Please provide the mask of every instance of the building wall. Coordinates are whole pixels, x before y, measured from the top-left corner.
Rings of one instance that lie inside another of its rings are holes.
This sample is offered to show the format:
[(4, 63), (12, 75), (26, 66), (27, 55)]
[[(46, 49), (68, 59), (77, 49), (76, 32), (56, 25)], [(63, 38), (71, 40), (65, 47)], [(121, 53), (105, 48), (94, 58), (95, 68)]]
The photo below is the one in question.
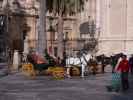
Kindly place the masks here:
[(27, 35), (29, 40), (29, 47), (33, 47), (32, 48), (36, 46), (35, 41), (36, 43), (36, 17), (34, 16), (27, 16), (27, 17), (23, 15), (12, 15), (11, 17), (10, 15), (9, 28), (9, 33), (8, 31), (9, 40), (10, 48), (14, 50), (15, 49), (21, 50), (22, 52), (23, 48), (24, 37)]
[(8, 0), (8, 3), (7, 0), (3, 0), (1, 3), (2, 7), (0, 10), (4, 12), (5, 12), (6, 6), (7, 8), (7, 3), (9, 4), (8, 21), (8, 26), (9, 30), (8, 34), (9, 46), (12, 50), (17, 49), (21, 51), (23, 51), (24, 41), (24, 34), (28, 36), (29, 42), (29, 47), (35, 48), (36, 47), (36, 43), (37, 37), (36, 39), (37, 34), (36, 36), (38, 30), (37, 29), (37, 25), (36, 27), (37, 21), (37, 16), (38, 12), (33, 8), (37, 6), (36, 5), (35, 0)]
[(8, 33), (9, 37), (10, 43), (9, 41), (10, 45), (10, 48), (14, 50), (14, 49), (18, 50), (22, 50), (23, 49), (22, 42), (22, 26), (23, 22), (21, 17), (17, 16), (12, 16), (9, 24), (9, 35)]
[(129, 53), (133, 53), (132, 44), (133, 46), (133, 38), (132, 34), (133, 30), (133, 23), (132, 25), (133, 17), (132, 19), (133, 14), (132, 12), (133, 8), (132, 5), (133, 1), (131, 0), (102, 0), (100, 4), (101, 12), (101, 32), (99, 48), (99, 53), (104, 53), (109, 54), (121, 52)]
[[(67, 20), (65, 18), (64, 23), (64, 33), (68, 32), (68, 37), (69, 39), (66, 44), (70, 44), (65, 47), (71, 49), (71, 53), (72, 51), (72, 49), (78, 49), (83, 47), (84, 43), (83, 40), (81, 44), (81, 42), (80, 25), (86, 22), (88, 22), (88, 16), (91, 16), (91, 20), (92, 18), (95, 22), (97, 30), (97, 33), (99, 30), (100, 34), (98, 49), (99, 48), (98, 54), (103, 54), (101, 53), (109, 54), (109, 55), (113, 53), (126, 52), (133, 53), (133, 47), (132, 49), (133, 43), (133, 13), (131, 13), (133, 9), (132, 2), (133, 4), (133, 1), (131, 0), (88, 0), (88, 1), (85, 5), (85, 10), (80, 13), (72, 17), (70, 15)], [(31, 28), (31, 29), (28, 33), (28, 34), (30, 41), (30, 46), (34, 47), (36, 43), (35, 42), (37, 39), (37, 34), (39, 30), (38, 26), (37, 25), (38, 22), (36, 18), (32, 17), (27, 17), (27, 23)], [(32, 10), (26, 10), (26, 12), (34, 15), (36, 11)], [(57, 22), (55, 17), (55, 21), (53, 21), (53, 26), (56, 27)], [(49, 18), (47, 18), (47, 30), (49, 27)], [(50, 36), (50, 32), (47, 32), (48, 36), (47, 40), (49, 40)], [(55, 34), (55, 40), (57, 40), (57, 31)], [(54, 42), (54, 47), (57, 46), (57, 41)], [(50, 43), (52, 42), (48, 41), (48, 46), (52, 44)], [(86, 35), (85, 37), (88, 38), (90, 37)], [(29, 7), (34, 4), (31, 3), (30, 6), (27, 7)], [(33, 2), (32, 0), (30, 1)], [(35, 4), (36, 2), (33, 3)], [(80, 42), (80, 47), (79, 45)]]
[[(133, 5), (132, 7), (133, 1), (131, 0), (88, 0), (88, 1), (85, 5), (85, 10), (80, 13), (74, 16), (68, 16), (68, 17), (64, 19), (64, 36), (67, 31), (68, 33), (68, 38), (69, 38), (65, 45), (67, 45), (66, 48), (70, 49), (72, 53), (73, 51), (71, 50), (82, 48), (84, 44), (84, 42), (81, 37), (80, 30), (80, 25), (86, 22), (88, 22), (88, 16), (92, 16), (91, 17), (95, 22), (97, 30), (97, 32), (100, 32), (99, 44), (98, 47), (99, 49), (98, 54), (103, 54), (101, 53), (109, 54), (109, 55), (113, 53), (126, 52), (133, 53), (133, 47), (132, 49), (133, 43), (133, 15), (132, 11), (133, 9)], [(38, 15), (39, 7), (39, 3), (35, 2), (33, 1), (35, 0), (26, 0), (25, 3), (21, 1), (22, 9), (20, 9), (30, 16), (26, 16), (26, 24), (30, 27), (30, 31), (28, 31), (27, 35), (28, 35), (30, 47), (36, 47), (38, 36), (39, 29), (38, 22), (38, 18), (34, 16)], [(20, 16), (17, 16), (16, 19), (12, 20), (11, 25), (15, 26), (11, 26), (13, 35), (11, 37), (16, 36), (17, 39), (21, 39), (20, 38), (22, 31), (21, 27), (22, 27), (20, 23), (18, 23), (21, 18)], [(55, 48), (57, 46), (57, 32), (55, 32), (55, 39), (56, 41), (53, 43)], [(53, 25), (55, 29), (57, 22), (57, 17), (54, 18)], [(49, 17), (47, 17), (47, 22), (46, 20), (47, 26), (47, 31), (49, 27)], [(47, 40), (51, 39), (50, 38), (50, 32), (47, 32)], [(12, 9), (14, 12), (17, 6), (12, 5)], [(37, 7), (38, 11), (36, 13), (35, 9), (29, 9), (33, 7)], [(51, 44), (50, 40), (48, 41), (48, 48)], [(89, 38), (87, 35), (84, 37)]]
[(133, 47), (132, 49), (133, 45), (133, 12), (132, 14), (133, 8), (133, 0), (127, 0), (127, 31), (126, 38), (128, 42), (126, 43), (126, 47), (127, 45), (126, 51), (130, 53), (133, 53)]
[[(71, 55), (75, 55), (74, 50), (76, 53), (78, 49), (79, 50), (83, 49), (84, 43), (85, 43), (85, 39), (83, 37), (82, 39), (81, 33), (80, 26), (83, 24), (88, 22), (89, 20), (88, 16), (89, 17), (90, 16), (92, 21), (93, 19), (94, 21), (97, 26), (97, 28), (100, 28), (100, 17), (99, 19), (100, 15), (99, 8), (100, 6), (97, 7), (97, 4), (101, 1), (99, 0), (100, 1), (94, 0), (88, 0), (87, 4), (86, 2), (85, 4), (84, 11), (81, 11), (83, 12), (77, 14), (74, 16), (67, 16), (67, 17), (64, 21), (64, 30), (63, 34), (64, 32), (64, 36), (67, 31), (68, 33), (68, 39), (65, 44), (66, 48), (67, 48), (66, 51), (69, 56)], [(88, 33), (83, 36), (87, 39), (86, 40), (89, 38), (88, 34), (90, 33)], [(48, 40), (49, 40), (50, 36), (50, 32), (47, 32)], [(57, 46), (57, 41), (56, 40), (53, 44), (55, 45), (53, 47)], [(51, 41), (49, 41), (48, 42), (48, 49), (51, 44)], [(47, 18), (47, 26), (48, 24), (47, 28), (47, 30), (49, 26), (49, 22)], [(58, 23), (55, 21), (53, 21), (53, 26), (55, 26), (54, 24)], [(86, 29), (87, 31), (89, 27), (88, 28), (88, 23)], [(55, 19), (56, 21), (56, 16)], [(56, 34), (57, 36), (57, 33)]]
[(36, 16), (30, 16), (32, 17), (27, 17), (26, 20), (27, 20), (27, 24), (30, 28), (30, 29), (27, 34), (29, 38), (29, 46), (33, 48), (37, 47), (36, 46), (37, 38), (36, 39), (37, 34), (37, 30), (36, 23), (37, 25), (37, 20)]

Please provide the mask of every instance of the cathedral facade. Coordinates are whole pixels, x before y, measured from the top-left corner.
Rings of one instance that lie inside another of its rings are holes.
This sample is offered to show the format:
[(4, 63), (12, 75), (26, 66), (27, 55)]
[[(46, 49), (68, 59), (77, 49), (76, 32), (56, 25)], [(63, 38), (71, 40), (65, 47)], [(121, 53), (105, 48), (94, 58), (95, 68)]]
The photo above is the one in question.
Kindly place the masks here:
[(14, 50), (19, 50), (21, 54), (22, 53), (24, 49), (24, 41), (26, 36), (28, 36), (28, 39), (29, 47), (35, 48), (37, 39), (36, 37), (37, 31), (36, 25), (38, 18), (37, 10), (35, 8), (35, 0), (0, 0), (0, 58), (0, 62), (4, 61), (3, 58), (5, 58), (9, 56), (9, 51), (12, 51), (13, 54)]
[(101, 34), (99, 44), (99, 53), (103, 53), (110, 54), (122, 52), (128, 54), (132, 54), (133, 52), (133, 47), (132, 49), (133, 43), (133, 33), (132, 35), (133, 29), (133, 15), (132, 11), (133, 9), (133, 5), (132, 7), (133, 1), (131, 0), (100, 0), (99, 4), (100, 8), (100, 20)]

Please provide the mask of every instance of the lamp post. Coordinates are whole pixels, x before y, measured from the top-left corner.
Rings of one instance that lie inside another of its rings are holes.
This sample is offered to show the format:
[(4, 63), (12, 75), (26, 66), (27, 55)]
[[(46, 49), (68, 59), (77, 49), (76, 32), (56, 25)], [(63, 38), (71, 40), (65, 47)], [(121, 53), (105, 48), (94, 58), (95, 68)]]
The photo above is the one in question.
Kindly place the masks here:
[(64, 45), (63, 56), (63, 64), (65, 67), (66, 63), (65, 60), (66, 62), (66, 45), (67, 39), (65, 35), (63, 41), (64, 41)]
[(63, 66), (66, 66), (66, 43), (68, 39), (67, 35), (68, 37), (68, 33), (67, 31), (64, 35), (63, 43), (64, 43), (63, 55), (63, 59), (62, 62)]
[[(90, 16), (88, 16), (88, 33), (90, 37), (89, 38), (87, 42), (84, 46), (84, 50), (85, 48), (86, 50), (91, 52), (95, 51), (96, 47), (98, 43), (98, 41), (96, 37), (96, 31), (100, 29), (98, 29), (97, 30), (96, 25), (93, 19), (92, 20)], [(98, 33), (99, 35), (99, 32)]]
[(53, 53), (53, 46), (54, 36), (55, 30), (52, 25), (54, 19), (52, 18), (54, 17), (50, 17), (49, 19), (49, 23), (50, 27), (49, 25), (50, 38), (50, 50), (49, 50), (52, 55)]

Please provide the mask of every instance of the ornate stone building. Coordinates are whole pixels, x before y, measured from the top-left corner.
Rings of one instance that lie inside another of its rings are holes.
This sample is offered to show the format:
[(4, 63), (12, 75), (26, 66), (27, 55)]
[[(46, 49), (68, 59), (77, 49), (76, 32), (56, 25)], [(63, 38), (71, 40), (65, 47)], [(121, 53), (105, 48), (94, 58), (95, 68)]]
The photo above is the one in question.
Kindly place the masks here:
[[(36, 0), (1, 0), (1, 11), (5, 17), (6, 19), (5, 23), (6, 25), (5, 33), (4, 33), (7, 40), (7, 42), (5, 48), (11, 48), (9, 49), (14, 50), (16, 49), (22, 52), (24, 47), (24, 42), (25, 36), (28, 36), (29, 44), (30, 47), (32, 48), (36, 48), (37, 46), (38, 35), (39, 29), (39, 2)], [(70, 16), (64, 17), (64, 27), (63, 25), (64, 30), (63, 35), (64, 33), (64, 43), (63, 41), (64, 48), (65, 52), (66, 50), (67, 55), (71, 55), (74, 54), (75, 51), (82, 49), (84, 44), (87, 40), (89, 38), (88, 33), (88, 16), (91, 16), (91, 19), (94, 20), (94, 23), (97, 23), (97, 19), (96, 9), (97, 11), (96, 4), (97, 0), (88, 0), (88, 1), (85, 5), (85, 10), (81, 13), (74, 16)], [(51, 14), (47, 13), (46, 25), (47, 37), (47, 46), (49, 53), (51, 53), (53, 55), (58, 56), (57, 51), (58, 47), (57, 42), (57, 22), (58, 24), (57, 19), (58, 16), (54, 17)], [(83, 24), (86, 23), (85, 28), (83, 28), (82, 24)], [(52, 32), (50, 28), (52, 25), (53, 30)], [(52, 17), (52, 21), (51, 23), (51, 19)], [(99, 27), (98, 24), (97, 27)], [(85, 31), (82, 30), (86, 29), (85, 30)]]
[(34, 3), (35, 0), (8, 0), (10, 1), (9, 3), (10, 7), (9, 18), (8, 23), (9, 21), (9, 32), (11, 32), (9, 37), (11, 37), (11, 47), (9, 48), (17, 49), (23, 51), (23, 43), (26, 35), (28, 36), (29, 42), (30, 47), (35, 47), (36, 44), (35, 43), (37, 39), (36, 38), (36, 32), (37, 34), (36, 26), (38, 14), (36, 9), (34, 5), (35, 1)]
[[(104, 53), (108, 55), (112, 54), (113, 53), (124, 52), (133, 53), (133, 34), (132, 36), (133, 28), (133, 22), (132, 24), (133, 18), (133, 14), (131, 13), (133, 9), (132, 5), (133, 1), (131, 0), (87, 0), (89, 1), (85, 4), (85, 8), (84, 11), (74, 16), (70, 16), (64, 17), (64, 27), (63, 25), (64, 30), (63, 35), (64, 33), (64, 41), (63, 43), (65, 52), (69, 55), (76, 55), (73, 53), (78, 51), (76, 50), (81, 50), (86, 42), (89, 42), (90, 35), (88, 34), (89, 32), (89, 24), (92, 20), (95, 26), (95, 30), (96, 34), (100, 34), (98, 36), (98, 52), (96, 53), (100, 54)], [(3, 51), (6, 51), (7, 48), (11, 48), (12, 50), (17, 49), (23, 52), (23, 48), (25, 36), (28, 36), (29, 44), (30, 48), (36, 48), (37, 46), (38, 35), (39, 29), (39, 4), (38, 0), (5, 0), (0, 0), (0, 7), (1, 5), (0, 12), (1, 15), (0, 20), (5, 20), (4, 21), (5, 24), (2, 24), (2, 21), (1, 21), (1, 25), (4, 25), (4, 31), (0, 30), (0, 43), (0, 55), (4, 55)], [(49, 52), (53, 55), (58, 56), (57, 51), (58, 47), (57, 43), (57, 17), (59, 16), (52, 16), (51, 14), (47, 13), (46, 25), (47, 37), (47, 47)], [(8, 5), (7, 6), (7, 1), (8, 1)]]
[[(93, 20), (96, 28), (96, 32), (100, 31), (99, 30), (99, 24), (97, 24), (97, 21), (99, 21), (99, 18), (96, 16), (99, 16), (97, 12), (99, 10), (97, 6), (97, 0), (88, 0), (87, 4), (86, 2), (85, 4), (84, 11), (81, 12), (74, 16), (70, 16), (64, 17), (64, 27), (63, 25), (64, 30), (63, 35), (64, 33), (64, 49), (67, 55), (72, 56), (70, 55), (75, 55), (77, 51), (83, 49), (84, 44), (89, 41), (90, 36), (89, 35), (89, 23), (87, 23)], [(47, 32), (48, 34), (47, 33), (48, 39), (48, 43), (47, 47), (51, 54), (51, 51), (52, 51), (53, 55), (57, 55), (57, 48), (58, 50), (57, 43), (57, 32), (51, 33), (52, 32)], [(56, 16), (53, 21), (53, 25), (51, 25), (55, 28), (57, 23), (59, 23), (56, 20)], [(50, 40), (52, 39), (49, 37), (53, 37), (54, 35), (54, 40)], [(49, 19), (47, 19), (48, 24), (49, 23)], [(48, 25), (47, 29), (47, 31), (49, 27)], [(90, 15), (90, 19), (88, 18)], [(51, 46), (52, 46), (52, 50), (51, 50)], [(53, 36), (51, 35), (54, 34)]]
[[(96, 28), (95, 30), (98, 35), (99, 33), (98, 42), (98, 50), (97, 54), (104, 54), (102, 53), (109, 55), (117, 53), (123, 52), (127, 54), (132, 54), (133, 52), (133, 47), (132, 49), (133, 43), (133, 34), (132, 36), (133, 28), (133, 22), (132, 24), (133, 19), (133, 15), (132, 11), (133, 9), (132, 5), (133, 1), (131, 0), (88, 0), (88, 1), (85, 5), (85, 10), (81, 13), (75, 16), (75, 18), (72, 23), (72, 21), (69, 22), (74, 26), (69, 29), (73, 29), (70, 31), (66, 33), (69, 34), (69, 39), (70, 37), (72, 41), (71, 43), (72, 45), (68, 47), (72, 47), (71, 51), (72, 53), (72, 49), (81, 49), (86, 41), (88, 41), (89, 36), (88, 31), (87, 31), (89, 27), (86, 26), (82, 27), (80, 26), (83, 25), (89, 21), (88, 16), (92, 17), (91, 18), (91, 20), (93, 20), (96, 26)], [(70, 27), (70, 23), (68, 26)]]
[(3, 57), (1, 56), (5, 57), (9, 49), (13, 51), (16, 50), (20, 50), (18, 51), (22, 52), (24, 48), (24, 40), (26, 36), (28, 36), (29, 42), (29, 46), (31, 47), (35, 47), (36, 45), (36, 39), (37, 41), (36, 35), (37, 31), (36, 24), (38, 19), (38, 15), (36, 7), (37, 3), (36, 5), (37, 2), (33, 2), (36, 0), (0, 0), (0, 24), (1, 22), (0, 31), (0, 56)]
[(132, 11), (133, 9), (133, 5), (132, 7), (133, 1), (131, 0), (99, 0), (102, 2), (99, 2), (100, 10), (100, 16), (101, 34), (99, 46), (99, 53), (104, 53), (108, 54), (122, 52), (126, 52), (128, 54), (132, 54), (133, 52), (133, 47), (132, 49), (133, 43), (133, 33), (132, 35), (133, 29), (133, 15)]

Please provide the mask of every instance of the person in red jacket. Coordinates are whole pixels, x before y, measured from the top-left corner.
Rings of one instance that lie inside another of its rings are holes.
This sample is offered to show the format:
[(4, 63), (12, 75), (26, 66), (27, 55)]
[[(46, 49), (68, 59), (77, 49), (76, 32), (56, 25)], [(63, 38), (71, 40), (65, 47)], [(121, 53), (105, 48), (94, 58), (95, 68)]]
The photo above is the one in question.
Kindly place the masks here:
[(121, 72), (121, 79), (122, 85), (122, 89), (125, 90), (129, 89), (128, 75), (128, 74), (130, 67), (128, 59), (127, 61), (127, 57), (128, 56), (124, 55), (123, 54), (122, 59), (119, 64), (117, 68), (118, 69), (116, 70)]

